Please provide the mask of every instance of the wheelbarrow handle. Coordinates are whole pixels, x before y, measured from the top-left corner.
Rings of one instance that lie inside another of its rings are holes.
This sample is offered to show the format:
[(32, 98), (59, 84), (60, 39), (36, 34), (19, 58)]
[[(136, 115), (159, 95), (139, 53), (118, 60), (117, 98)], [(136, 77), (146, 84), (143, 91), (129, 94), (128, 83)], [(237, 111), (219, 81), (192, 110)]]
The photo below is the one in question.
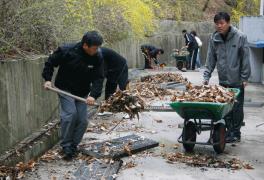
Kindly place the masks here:
[[(57, 93), (65, 95), (73, 98), (77, 100), (82, 102), (87, 103), (86, 99), (72, 94), (62, 90), (55, 87), (47, 87), (47, 89)], [(99, 104), (98, 103), (94, 103), (93, 107), (94, 106), (99, 106)]]

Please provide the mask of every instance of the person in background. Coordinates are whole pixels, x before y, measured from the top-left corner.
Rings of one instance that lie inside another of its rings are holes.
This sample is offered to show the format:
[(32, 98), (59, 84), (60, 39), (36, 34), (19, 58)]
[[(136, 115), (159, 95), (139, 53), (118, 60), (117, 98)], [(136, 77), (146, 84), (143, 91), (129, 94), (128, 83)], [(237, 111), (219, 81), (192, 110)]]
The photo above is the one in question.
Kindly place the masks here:
[(108, 99), (117, 89), (121, 90), (125, 90), (128, 82), (128, 68), (126, 59), (112, 49), (104, 47), (99, 48), (99, 52), (104, 60), (104, 66), (105, 78), (107, 79), (105, 89), (105, 99)]
[(92, 106), (95, 102), (95, 99), (99, 97), (101, 93), (104, 76), (104, 71), (103, 60), (98, 53), (98, 48), (103, 44), (103, 38), (97, 31), (89, 31), (83, 35), (81, 42), (74, 44), (59, 47), (54, 53), (50, 55), (44, 67), (42, 74), (45, 81), (44, 86), (45, 90), (52, 86), (51, 82), (55, 66), (58, 67), (58, 71), (56, 75), (55, 86), (74, 95), (86, 98), (87, 103), (84, 103), (65, 95), (59, 94), (61, 127), (61, 145), (64, 155), (64, 160), (71, 160), (76, 154), (78, 145), (81, 141), (88, 125), (87, 114), (87, 104)]
[(158, 58), (158, 56), (164, 53), (164, 50), (160, 48), (157, 48), (154, 46), (146, 44), (142, 45), (141, 46), (141, 50), (145, 60), (145, 64), (144, 69), (153, 69), (152, 64), (152, 62), (153, 60), (156, 65), (160, 65), (160, 63), (157, 58)]
[(197, 35), (196, 31), (191, 31), (191, 35), (193, 35), (194, 36), (198, 46), (198, 49), (196, 61), (196, 66), (199, 70), (201, 66), (200, 55), (200, 49), (202, 46), (202, 41), (201, 40)]
[(151, 61), (155, 61), (153, 62), (158, 66), (160, 66), (161, 63), (160, 62), (158, 59), (160, 55), (164, 54), (164, 50), (160, 48), (157, 48), (155, 49), (151, 51), (150, 50), (150, 55)]
[(210, 77), (216, 66), (220, 85), (227, 88), (237, 88), (241, 90), (236, 100), (232, 110), (225, 118), (226, 123), (228, 131), (226, 138), (226, 142), (239, 142), (241, 138), (241, 132), (240, 130), (243, 122), (244, 116), (243, 108), (244, 100), (244, 90), (248, 82), (249, 77), (251, 73), (249, 58), (249, 51), (247, 39), (246, 35), (230, 24), (230, 15), (225, 12), (219, 12), (214, 16), (214, 20), (216, 31), (212, 35), (209, 40), (209, 44), (206, 61), (204, 74), (203, 75), (205, 85), (208, 84)]
[(187, 50), (189, 53), (187, 67), (187, 69), (190, 69), (195, 70), (196, 60), (197, 59), (198, 47), (197, 43), (194, 37), (195, 36), (193, 36), (184, 29), (183, 31), (182, 29), (182, 33), (185, 39), (185, 43)]

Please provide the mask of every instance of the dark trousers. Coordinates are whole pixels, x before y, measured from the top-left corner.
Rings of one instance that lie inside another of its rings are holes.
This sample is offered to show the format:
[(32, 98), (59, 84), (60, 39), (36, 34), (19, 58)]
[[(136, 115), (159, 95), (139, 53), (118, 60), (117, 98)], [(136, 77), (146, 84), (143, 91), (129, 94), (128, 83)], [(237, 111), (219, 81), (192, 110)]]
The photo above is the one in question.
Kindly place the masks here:
[(188, 50), (189, 51), (188, 62), (187, 69), (190, 69), (195, 70), (197, 56), (198, 52), (198, 48), (194, 49)]
[(243, 109), (244, 103), (244, 86), (242, 85), (239, 87), (232, 87), (224, 85), (221, 85), (228, 88), (236, 88), (240, 89), (240, 93), (237, 98), (234, 104), (232, 111), (225, 116), (225, 120), (229, 134), (238, 137), (242, 136), (240, 131), (244, 118), (244, 113)]
[(145, 64), (144, 69), (152, 69), (151, 62), (148, 58), (144, 57), (145, 61)]
[(61, 146), (64, 148), (68, 148), (75, 149), (81, 141), (88, 125), (87, 114), (87, 105), (84, 103), (76, 100), (68, 96), (64, 95), (59, 95), (60, 105), (61, 130)]

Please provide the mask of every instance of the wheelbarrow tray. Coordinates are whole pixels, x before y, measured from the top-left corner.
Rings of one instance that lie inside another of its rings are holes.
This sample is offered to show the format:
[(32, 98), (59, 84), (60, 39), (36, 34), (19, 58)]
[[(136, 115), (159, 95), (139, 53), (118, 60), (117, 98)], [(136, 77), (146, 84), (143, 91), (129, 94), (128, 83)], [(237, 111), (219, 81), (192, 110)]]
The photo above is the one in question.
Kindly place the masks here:
[(175, 56), (175, 59), (179, 61), (179, 60), (183, 61), (187, 61), (187, 57), (189, 56), (185, 55), (183, 56)]
[[(172, 102), (174, 103), (170, 103), (171, 108), (175, 110), (183, 119), (212, 119), (213, 121), (217, 121), (224, 118), (228, 113), (232, 110), (234, 103), (223, 103), (205, 102)], [(231, 91), (235, 91), (235, 98), (237, 97), (239, 93), (239, 89), (233, 88), (227, 88)]]
[(172, 55), (172, 58), (173, 56), (176, 60), (177, 61), (187, 61), (188, 55)]

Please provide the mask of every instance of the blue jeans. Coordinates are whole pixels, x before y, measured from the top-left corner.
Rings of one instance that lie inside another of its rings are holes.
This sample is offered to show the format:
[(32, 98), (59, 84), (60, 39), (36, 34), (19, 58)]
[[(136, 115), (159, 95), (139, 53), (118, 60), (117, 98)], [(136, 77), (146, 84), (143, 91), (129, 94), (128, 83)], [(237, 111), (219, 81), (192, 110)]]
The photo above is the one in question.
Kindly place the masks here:
[(198, 48), (194, 48), (196, 49), (187, 50), (189, 51), (188, 62), (187, 70), (188, 69), (190, 69), (195, 70), (196, 60), (197, 58)]
[(62, 148), (72, 148), (72, 149), (76, 148), (81, 141), (86, 130), (88, 125), (87, 114), (87, 105), (84, 103), (76, 100), (72, 98), (65, 95), (59, 95), (60, 105), (61, 130), (61, 144)]
[(199, 68), (201, 67), (200, 56), (200, 49), (198, 49), (198, 51), (196, 61), (196, 67)]

